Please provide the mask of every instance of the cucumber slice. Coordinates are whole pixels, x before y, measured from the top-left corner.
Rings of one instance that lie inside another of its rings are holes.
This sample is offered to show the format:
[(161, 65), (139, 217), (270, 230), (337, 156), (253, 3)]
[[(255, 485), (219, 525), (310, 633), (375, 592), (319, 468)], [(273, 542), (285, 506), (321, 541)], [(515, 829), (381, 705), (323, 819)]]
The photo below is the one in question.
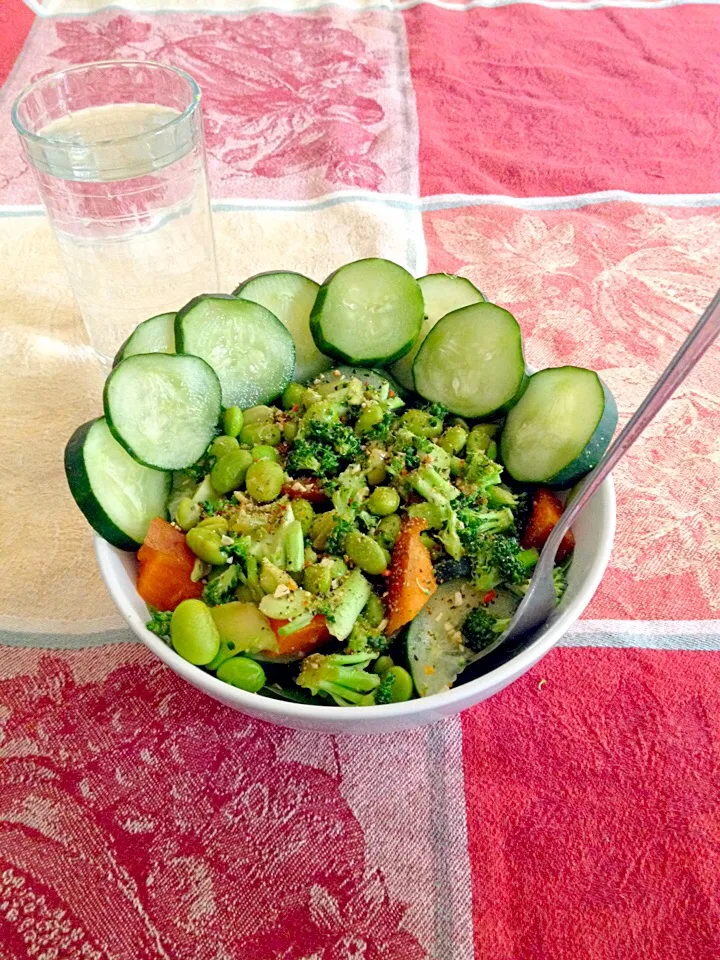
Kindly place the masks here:
[(224, 407), (239, 406), (244, 409), (269, 402), (279, 396), (292, 378), (295, 365), (295, 348), (291, 334), (272, 312), (256, 302), (219, 294), (197, 296), (178, 312), (175, 324), (176, 349), (178, 353), (195, 355), (204, 359), (216, 372), (222, 387), (222, 402)]
[[(333, 370), (324, 372), (311, 380), (308, 385), (312, 385), (312, 382), (331, 382), (337, 379), (348, 379), (357, 378), (372, 388), (380, 390), (386, 381), (401, 399), (407, 398), (408, 393), (393, 377), (387, 370), (383, 369), (378, 370), (367, 367), (343, 365), (334, 366)], [(336, 377), (334, 371), (339, 372), (340, 378)]]
[(465, 666), (471, 654), (461, 640), (460, 629), (469, 612), (482, 603), (483, 594), (465, 579), (457, 579), (441, 584), (410, 625), (407, 637), (407, 658), (416, 689), (421, 697), (429, 696), (450, 689)]
[(413, 365), (414, 382), (418, 393), (427, 400), (441, 403), (456, 415), (473, 418), (485, 417), (509, 409), (523, 392), (526, 380), (521, 331), (515, 318), (507, 311), (493, 304), (482, 302), (453, 311), (438, 321), (421, 346)]
[(72, 496), (89, 523), (98, 534), (114, 546), (124, 550), (136, 550), (142, 543), (152, 519), (166, 516), (166, 503), (170, 487), (170, 474), (145, 467), (134, 460), (112, 435), (103, 417), (81, 425), (74, 433), (66, 445), (64, 458), (66, 475)]
[(331, 368), (332, 361), (318, 350), (312, 337), (309, 320), (320, 286), (314, 281), (298, 273), (286, 271), (278, 271), (259, 274), (247, 280), (233, 292), (234, 296), (260, 304), (276, 316), (290, 332), (294, 340), (296, 352), (294, 378), (297, 382), (303, 382)]
[(407, 390), (415, 390), (412, 369), (414, 360), (429, 332), (442, 317), (449, 313), (466, 306), (485, 301), (482, 293), (466, 278), (442, 273), (426, 275), (418, 280), (424, 300), (424, 319), (420, 333), (410, 351), (392, 366), (392, 373)]
[(104, 387), (104, 409), (108, 425), (114, 436), (138, 463), (160, 470), (179, 470), (192, 464), (203, 454), (214, 435), (221, 410), (221, 395), (220, 384), (214, 370), (200, 357), (160, 354), (134, 355), (121, 362), (111, 373)]
[(348, 263), (332, 274), (321, 287), (311, 314), (310, 325), (313, 338), (320, 351), (343, 362), (359, 365), (384, 365), (398, 359), (410, 350), (420, 331), (424, 310), (421, 290), (416, 280), (401, 266), (385, 259), (371, 258)]
[(139, 324), (119, 349), (113, 361), (113, 367), (117, 366), (122, 360), (132, 355), (154, 353), (164, 353), (171, 354), (175, 352), (175, 340), (174, 329), (175, 313), (165, 313), (149, 318)]
[(531, 376), (525, 393), (508, 415), (501, 439), (501, 453), (507, 471), (516, 481), (546, 484), (559, 487), (570, 486), (586, 474), (599, 462), (610, 442), (618, 421), (617, 407), (611, 392), (595, 372), (579, 367), (566, 366), (542, 370)]

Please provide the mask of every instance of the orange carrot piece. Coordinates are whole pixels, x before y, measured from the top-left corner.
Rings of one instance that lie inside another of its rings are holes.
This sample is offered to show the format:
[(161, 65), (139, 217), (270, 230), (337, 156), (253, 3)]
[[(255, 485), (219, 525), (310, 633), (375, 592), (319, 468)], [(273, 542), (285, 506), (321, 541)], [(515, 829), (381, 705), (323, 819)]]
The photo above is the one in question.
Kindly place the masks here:
[[(524, 548), (534, 548), (541, 550), (564, 510), (564, 506), (557, 496), (549, 489), (542, 487), (538, 487), (533, 494), (530, 516), (523, 534), (521, 542)], [(568, 531), (561, 542), (556, 557), (558, 563), (562, 562), (575, 547), (575, 539), (572, 531)]]
[(391, 562), (388, 586), (387, 610), (388, 614), (387, 633), (392, 634), (411, 621), (427, 602), (437, 588), (430, 555), (428, 550), (421, 540), (420, 535), (427, 525), (426, 520), (419, 518), (409, 518), (404, 522), (395, 544)]
[(325, 617), (317, 614), (307, 626), (288, 635), (284, 636), (279, 635), (278, 630), (290, 621), (269, 618), (270, 624), (277, 637), (278, 647), (273, 655), (280, 656), (286, 656), (295, 654), (304, 655), (311, 653), (329, 641), (330, 637)]
[(195, 563), (195, 557), (187, 546), (183, 533), (161, 518), (155, 518), (152, 522), (144, 543), (138, 552), (139, 568), (137, 582), (137, 592), (147, 604), (160, 610), (173, 610), (182, 600), (200, 598), (203, 588), (201, 583), (192, 581), (190, 577)]

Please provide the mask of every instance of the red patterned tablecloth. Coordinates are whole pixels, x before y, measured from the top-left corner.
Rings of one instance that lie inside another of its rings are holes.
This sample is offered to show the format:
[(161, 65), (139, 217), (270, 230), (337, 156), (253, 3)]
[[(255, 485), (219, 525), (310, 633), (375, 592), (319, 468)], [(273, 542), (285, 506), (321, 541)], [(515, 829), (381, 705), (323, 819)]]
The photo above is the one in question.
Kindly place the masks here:
[(444, 724), (387, 738), (333, 738), (260, 725), (209, 701), (154, 661), (121, 624), (94, 569), (89, 533), (66, 492), (60, 453), (72, 426), (97, 413), (100, 382), (33, 184), (9, 122), (10, 103), (24, 84), (45, 71), (96, 59), (127, 57), (159, 60), (189, 69), (203, 89), (215, 221), (224, 289), (259, 270), (289, 266), (321, 279), (343, 261), (373, 254), (397, 259), (418, 275), (438, 269), (463, 273), (519, 317), (533, 365), (581, 362), (602, 372), (627, 419), (720, 283), (720, 17), (716, 4), (670, 0), (357, 2), (218, 0), (137, 0), (104, 6), (102, 0), (4, 2), (0, 10), (0, 393), (4, 486), (0, 501), (0, 952), (2, 960), (630, 960), (715, 960), (720, 954), (720, 351), (716, 346), (617, 472), (619, 531), (608, 573), (585, 618), (539, 666), (495, 698)]

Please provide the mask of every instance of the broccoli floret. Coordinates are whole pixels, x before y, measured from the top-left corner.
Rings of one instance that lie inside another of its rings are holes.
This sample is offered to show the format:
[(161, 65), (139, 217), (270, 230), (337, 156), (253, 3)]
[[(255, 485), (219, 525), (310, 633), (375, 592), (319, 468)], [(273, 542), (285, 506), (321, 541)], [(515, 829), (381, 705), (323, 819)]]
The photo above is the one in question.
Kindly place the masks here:
[(354, 528), (352, 523), (340, 517), (336, 522), (330, 535), (327, 540), (325, 549), (327, 553), (339, 556), (344, 555), (344, 542), (346, 537)]
[(353, 521), (363, 499), (367, 495), (368, 489), (365, 474), (356, 463), (347, 468), (334, 480), (326, 484), (324, 489), (331, 494), (333, 506), (337, 515), (346, 520)]
[(433, 566), (436, 583), (441, 584), (454, 579), (469, 579), (471, 572), (471, 566), (468, 558), (463, 558), (459, 560), (451, 559), (443, 559)]
[(361, 442), (352, 429), (336, 419), (311, 419), (305, 422), (301, 435), (296, 440), (288, 458), (288, 468), (291, 472), (298, 471), (309, 471), (323, 477), (337, 473), (343, 463), (357, 460), (362, 452)]
[(356, 460), (362, 452), (361, 442), (351, 428), (339, 422), (328, 423), (312, 421), (308, 425), (306, 435), (308, 440), (331, 446), (340, 457), (347, 460)]
[(318, 443), (302, 439), (296, 440), (288, 456), (287, 465), (288, 471), (292, 473), (306, 471), (324, 477), (330, 474), (336, 473), (339, 468), (340, 460), (337, 455), (331, 448)]
[(328, 695), (340, 706), (362, 705), (372, 703), (372, 697), (368, 697), (381, 683), (380, 678), (366, 669), (374, 657), (364, 653), (356, 654), (312, 654), (304, 659), (296, 683), (316, 696), (321, 693)]
[(463, 623), (461, 629), (465, 645), (474, 653), (478, 653), (490, 646), (506, 629), (512, 618), (498, 618), (494, 616), (483, 606), (479, 606), (470, 612)]
[(356, 621), (348, 638), (346, 648), (346, 652), (350, 654), (363, 653), (374, 656), (385, 652), (390, 643), (378, 626), (372, 626), (364, 616), (360, 616)]
[(569, 564), (564, 564), (553, 568), (553, 582), (558, 603), (560, 602), (567, 588), (567, 572)]
[(441, 420), (445, 418), (449, 412), (445, 406), (436, 402), (432, 402), (425, 405), (423, 408), (428, 414)]
[(491, 486), (485, 490), (485, 494), (488, 506), (495, 508), (502, 507), (507, 507), (515, 512), (520, 504), (521, 496), (514, 493), (506, 486), (501, 484)]
[(432, 465), (424, 464), (406, 478), (411, 487), (428, 501), (444, 508), (452, 500), (459, 496), (459, 490)]
[(228, 601), (237, 586), (240, 579), (240, 571), (237, 563), (227, 566), (208, 580), (203, 590), (202, 598), (205, 603), (211, 606), (219, 605)]
[(514, 524), (513, 513), (507, 508), (502, 508), (498, 510), (487, 510), (479, 509), (474, 505), (464, 502), (455, 508), (459, 520), (462, 525), (460, 535), (462, 542), (469, 552), (472, 552), (475, 542), (489, 534), (501, 533), (513, 528)]
[(172, 616), (172, 611), (162, 611), (151, 608), (151, 619), (146, 623), (147, 628), (157, 636), (164, 639), (169, 638), (170, 632), (170, 623)]
[(488, 489), (500, 483), (501, 476), (503, 468), (484, 453), (476, 452), (467, 457), (462, 477), (458, 484), (466, 495), (476, 497), (480, 496), (488, 497)]
[(392, 699), (393, 688), (396, 680), (395, 674), (391, 671), (387, 671), (383, 677), (380, 684), (371, 695), (376, 705), (389, 704), (393, 702)]
[(368, 441), (378, 441), (385, 442), (389, 437), (392, 425), (395, 419), (392, 413), (388, 412), (383, 415), (383, 419), (368, 430), (364, 435), (364, 439)]
[[(473, 535), (463, 540), (471, 563), (473, 582), (477, 589), (488, 591), (504, 581), (516, 582), (520, 562), (518, 558), (519, 548), (517, 542), (514, 538), (493, 534), (489, 531), (483, 530), (478, 523)], [(468, 531), (466, 527), (460, 534), (464, 538)]]
[(446, 551), (455, 561), (461, 560), (465, 553), (465, 548), (461, 539), (460, 534), (461, 525), (456, 512), (451, 510), (450, 515), (444, 527), (438, 536)]

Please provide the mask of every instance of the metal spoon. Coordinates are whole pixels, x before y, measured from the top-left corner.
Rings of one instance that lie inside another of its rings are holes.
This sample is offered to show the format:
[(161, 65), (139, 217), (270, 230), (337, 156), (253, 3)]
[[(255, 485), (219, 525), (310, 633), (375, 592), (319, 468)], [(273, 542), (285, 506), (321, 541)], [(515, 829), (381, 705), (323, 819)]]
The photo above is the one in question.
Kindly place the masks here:
[(517, 639), (534, 630), (546, 621), (558, 604), (552, 577), (555, 557), (562, 538), (596, 491), (618, 462), (635, 442), (705, 353), (720, 331), (720, 290), (710, 304), (639, 408), (597, 465), (587, 476), (580, 491), (563, 513), (544, 546), (533, 573), (528, 590), (518, 607), (506, 630), (496, 642), (470, 659), (468, 665), (482, 658), (502, 644)]

